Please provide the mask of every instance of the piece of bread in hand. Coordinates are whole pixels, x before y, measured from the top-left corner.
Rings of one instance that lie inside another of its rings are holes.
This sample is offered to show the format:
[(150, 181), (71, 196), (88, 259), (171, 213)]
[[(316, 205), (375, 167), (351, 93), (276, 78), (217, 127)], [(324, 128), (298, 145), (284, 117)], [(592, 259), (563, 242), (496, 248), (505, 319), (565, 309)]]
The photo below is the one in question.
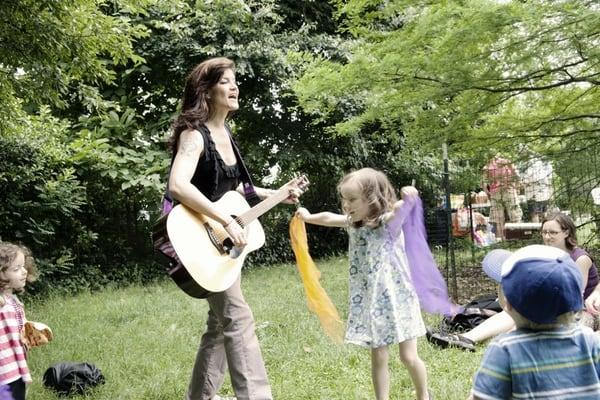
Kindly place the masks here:
[(46, 325), (40, 322), (27, 321), (24, 325), (22, 335), (22, 342), (28, 349), (34, 347), (39, 346), (45, 344), (49, 342), (53, 339), (53, 334), (51, 329)]

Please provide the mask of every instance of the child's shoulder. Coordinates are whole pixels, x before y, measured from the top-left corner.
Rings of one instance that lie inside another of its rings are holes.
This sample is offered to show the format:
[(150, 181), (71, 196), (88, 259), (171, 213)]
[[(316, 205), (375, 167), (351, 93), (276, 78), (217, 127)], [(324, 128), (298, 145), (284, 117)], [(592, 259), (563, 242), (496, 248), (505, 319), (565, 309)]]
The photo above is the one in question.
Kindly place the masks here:
[(597, 360), (600, 355), (600, 333), (594, 331), (590, 328), (586, 326), (578, 326), (573, 337), (578, 346), (581, 353), (584, 353), (593, 358)]
[(0, 294), (0, 308), (2, 308), (8, 305), (9, 307), (12, 303), (14, 305), (15, 303), (21, 306), (23, 306), (23, 304), (16, 295), (12, 294)]
[[(588, 335), (586, 329), (593, 334), (591, 329), (582, 327), (575, 324), (559, 327), (561, 328), (550, 330), (535, 330), (520, 328), (498, 335), (490, 342), (503, 347), (517, 343), (521, 346), (530, 344), (534, 346), (540, 345), (541, 343), (550, 341), (551, 342), (559, 341), (562, 339), (571, 339), (578, 336), (583, 337)], [(597, 337), (593, 340), (598, 340), (600, 344), (600, 335), (596, 335)]]
[(490, 345), (496, 345), (502, 347), (507, 346), (514, 342), (525, 340), (536, 333), (532, 331), (519, 329), (516, 329), (511, 331), (499, 334), (494, 338), (490, 341)]

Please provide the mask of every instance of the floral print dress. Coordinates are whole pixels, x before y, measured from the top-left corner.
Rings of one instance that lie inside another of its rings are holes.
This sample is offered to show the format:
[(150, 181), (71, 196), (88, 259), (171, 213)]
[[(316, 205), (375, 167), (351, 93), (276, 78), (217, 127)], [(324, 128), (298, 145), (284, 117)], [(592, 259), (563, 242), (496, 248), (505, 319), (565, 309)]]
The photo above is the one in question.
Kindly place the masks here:
[(345, 338), (345, 342), (372, 348), (376, 348), (398, 343), (424, 335), (425, 327), (422, 319), (417, 295), (411, 282), (409, 268), (404, 249), (403, 233), (401, 229), (396, 230), (382, 220), (377, 228), (364, 227), (348, 227), (349, 241), (349, 314)]

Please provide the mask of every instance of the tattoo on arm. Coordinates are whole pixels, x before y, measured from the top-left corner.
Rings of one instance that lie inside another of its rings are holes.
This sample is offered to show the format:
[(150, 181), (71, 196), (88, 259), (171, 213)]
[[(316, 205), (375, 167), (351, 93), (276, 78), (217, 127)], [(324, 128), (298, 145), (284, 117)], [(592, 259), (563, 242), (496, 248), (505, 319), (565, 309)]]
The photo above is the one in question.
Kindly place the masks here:
[(194, 138), (183, 138), (180, 144), (180, 150), (182, 155), (187, 156), (193, 155), (197, 150), (199, 146), (198, 141)]

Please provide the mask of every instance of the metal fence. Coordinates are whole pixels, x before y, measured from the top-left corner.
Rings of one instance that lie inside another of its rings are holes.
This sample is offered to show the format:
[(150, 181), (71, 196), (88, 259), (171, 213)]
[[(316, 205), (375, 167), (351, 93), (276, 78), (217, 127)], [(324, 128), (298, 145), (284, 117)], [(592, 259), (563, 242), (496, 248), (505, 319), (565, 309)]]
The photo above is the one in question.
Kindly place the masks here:
[(550, 153), (543, 156), (529, 152), (510, 159), (502, 156), (495, 156), (482, 165), (468, 165), (462, 170), (481, 178), (467, 190), (457, 182), (461, 177), (449, 172), (447, 154), (444, 150), (444, 181), (440, 183), (440, 201), (438, 207), (426, 211), (426, 222), (429, 242), (438, 263), (447, 280), (451, 296), (459, 303), (464, 303), (476, 296), (496, 292), (496, 284), (482, 272), (481, 261), (487, 252), (495, 248), (516, 249), (526, 245), (543, 243), (540, 230), (544, 215), (550, 211), (560, 211), (570, 215), (576, 225), (579, 245), (587, 250), (592, 256), (600, 256), (599, 236), (600, 237), (600, 157), (594, 149), (582, 149)]

